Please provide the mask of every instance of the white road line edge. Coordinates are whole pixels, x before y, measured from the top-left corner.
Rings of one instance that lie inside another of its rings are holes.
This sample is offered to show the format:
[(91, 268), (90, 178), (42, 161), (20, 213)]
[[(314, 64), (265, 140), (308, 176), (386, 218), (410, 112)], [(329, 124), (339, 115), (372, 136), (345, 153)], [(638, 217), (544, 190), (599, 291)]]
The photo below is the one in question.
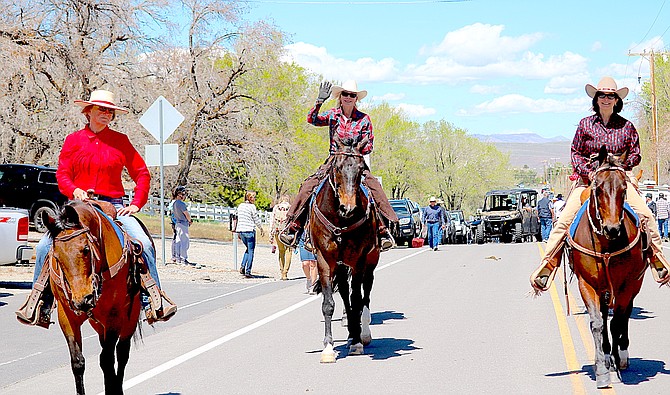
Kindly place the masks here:
[[(125, 381), (123, 387), (124, 390), (131, 388), (191, 359), (244, 334), (260, 327), (270, 322), (321, 298), (321, 295), (314, 295), (253, 323), (221, 337), (153, 368), (147, 371)], [(430, 250), (424, 248), (419, 251), (383, 265), (379, 266), (376, 270), (383, 270), (405, 260)], [(104, 395), (103, 391), (97, 395)]]

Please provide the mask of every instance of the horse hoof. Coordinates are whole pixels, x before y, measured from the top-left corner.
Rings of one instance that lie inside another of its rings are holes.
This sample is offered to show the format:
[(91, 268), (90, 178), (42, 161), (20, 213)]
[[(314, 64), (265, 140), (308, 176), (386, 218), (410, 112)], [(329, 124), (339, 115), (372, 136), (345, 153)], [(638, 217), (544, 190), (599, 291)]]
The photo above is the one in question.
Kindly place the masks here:
[(364, 353), (364, 348), (363, 344), (359, 343), (357, 343), (350, 346), (349, 353), (351, 355), (363, 355)]
[(336, 355), (332, 345), (328, 344), (322, 351), (321, 354), (321, 358), (320, 362), (323, 363), (334, 363), (336, 360)]
[(629, 354), (628, 350), (619, 350), (619, 355), (620, 359), (619, 368), (621, 370), (626, 370), (629, 366)]
[(362, 332), (361, 335), (361, 341), (364, 346), (368, 346), (371, 342), (372, 341), (372, 337), (370, 332), (368, 328), (368, 330), (367, 333)]
[(606, 373), (597, 375), (596, 380), (597, 388), (600, 389), (606, 388), (610, 387), (611, 383), (610, 373), (608, 372)]

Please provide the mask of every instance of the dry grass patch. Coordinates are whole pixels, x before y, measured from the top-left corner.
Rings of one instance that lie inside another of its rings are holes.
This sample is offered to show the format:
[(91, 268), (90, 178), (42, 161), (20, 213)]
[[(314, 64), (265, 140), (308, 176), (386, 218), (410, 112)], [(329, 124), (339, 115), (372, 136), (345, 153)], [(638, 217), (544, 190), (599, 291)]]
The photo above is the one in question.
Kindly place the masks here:
[[(232, 242), (232, 232), (229, 230), (228, 225), (220, 222), (203, 220), (195, 220), (189, 229), (190, 238), (205, 239)], [(144, 214), (138, 214), (138, 216), (147, 227), (152, 234), (156, 235), (161, 233), (160, 217), (156, 216), (151, 216)], [(172, 237), (172, 230), (169, 219), (166, 217), (164, 221), (165, 233), (167, 237)], [(257, 236), (257, 244), (268, 244), (267, 233), (267, 228), (264, 227), (265, 233), (264, 237)]]

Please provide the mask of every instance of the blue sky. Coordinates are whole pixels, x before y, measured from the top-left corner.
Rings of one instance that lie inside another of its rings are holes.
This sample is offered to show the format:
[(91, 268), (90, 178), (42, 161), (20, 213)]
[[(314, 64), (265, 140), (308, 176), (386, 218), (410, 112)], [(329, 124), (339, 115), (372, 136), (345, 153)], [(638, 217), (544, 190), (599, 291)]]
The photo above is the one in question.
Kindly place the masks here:
[(287, 55), (297, 63), (331, 81), (357, 80), (360, 89), (368, 89), (369, 95), (363, 102), (385, 102), (404, 109), (417, 122), (443, 119), (473, 134), (536, 133), (544, 137), (562, 136), (571, 139), (579, 119), (590, 114), (590, 100), (583, 91), (586, 83), (596, 84), (603, 75), (612, 75), (619, 85), (631, 88), (623, 115), (634, 121), (633, 111), (641, 83), (649, 79), (649, 62), (645, 59), (627, 53), (666, 49), (670, 38), (670, 5), (661, 0), (638, 2), (615, 0), (566, 0), (558, 2), (507, 0), (480, 0), (449, 2), (412, 0), (324, 1), (259, 0), (250, 2), (246, 20), (269, 20), (288, 35)]

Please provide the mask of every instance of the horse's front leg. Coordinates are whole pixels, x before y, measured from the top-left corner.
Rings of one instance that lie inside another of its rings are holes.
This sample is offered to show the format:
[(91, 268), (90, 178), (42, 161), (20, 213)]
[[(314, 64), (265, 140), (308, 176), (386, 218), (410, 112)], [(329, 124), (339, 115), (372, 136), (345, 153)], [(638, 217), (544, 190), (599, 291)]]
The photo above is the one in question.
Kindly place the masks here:
[(102, 349), (99, 358), (99, 362), (104, 376), (105, 390), (105, 394), (123, 394), (122, 382), (119, 382), (116, 372), (115, 365), (115, 349), (119, 338), (118, 334), (111, 331), (107, 331), (101, 330), (99, 334), (99, 339)]
[(58, 308), (59, 324), (67, 342), (71, 360), (71, 366), (75, 381), (76, 391), (77, 395), (85, 395), (84, 381), (85, 359), (82, 351), (81, 322), (72, 314), (68, 315), (65, 311), (62, 303), (58, 303)]
[(580, 292), (589, 314), (591, 331), (594, 339), (595, 355), (595, 368), (597, 388), (606, 388), (611, 384), (610, 373), (605, 363), (605, 356), (603, 350), (603, 317), (601, 314), (600, 299), (595, 290), (585, 281), (580, 278), (579, 285)]
[(356, 355), (364, 354), (364, 347), (361, 341), (361, 315), (363, 304), (361, 291), (363, 274), (362, 271), (357, 271), (352, 275), (351, 288), (351, 312), (349, 315), (349, 337), (352, 339), (351, 342), (349, 354)]
[(116, 347), (117, 363), (117, 377), (118, 381), (121, 391), (122, 391), (123, 384), (125, 371), (129, 358), (131, 342), (132, 337), (128, 337), (125, 339), (120, 339)]
[(629, 319), (632, 312), (633, 304), (633, 300), (631, 299), (627, 306), (621, 306), (614, 311), (614, 316), (611, 323), (611, 329), (613, 341), (612, 345), (615, 352), (615, 362), (620, 371), (628, 368), (629, 364), (629, 354), (628, 350), (629, 344), (629, 335), (628, 333)]
[(343, 302), (344, 308), (342, 319), (342, 327), (348, 327), (349, 314), (351, 313), (350, 292), (348, 279), (349, 275), (349, 271), (348, 266), (344, 265), (340, 265), (337, 269), (337, 273), (335, 277), (335, 281), (337, 284), (338, 290)]
[(373, 285), (375, 265), (366, 265), (365, 272), (363, 279), (363, 299), (362, 301), (363, 307), (361, 315), (361, 340), (364, 346), (370, 345), (372, 338), (370, 327), (371, 320), (370, 305), (370, 298), (371, 290)]
[[(613, 363), (614, 358), (612, 356), (612, 346), (609, 339), (608, 329), (609, 307), (610, 301), (612, 297), (607, 291), (600, 299), (600, 310), (603, 323), (602, 335), (603, 339), (602, 342), (603, 351), (605, 358), (605, 366), (611, 371), (615, 371), (616, 369)], [(613, 331), (612, 340), (616, 342), (615, 336)]]
[(320, 271), (320, 279), (322, 287), (323, 296), (322, 311), (324, 317), (325, 335), (323, 344), (325, 344), (321, 354), (321, 363), (335, 363), (336, 357), (333, 345), (332, 328), (332, 318), (334, 311), (333, 287), (332, 280), (329, 272), (325, 273)]

